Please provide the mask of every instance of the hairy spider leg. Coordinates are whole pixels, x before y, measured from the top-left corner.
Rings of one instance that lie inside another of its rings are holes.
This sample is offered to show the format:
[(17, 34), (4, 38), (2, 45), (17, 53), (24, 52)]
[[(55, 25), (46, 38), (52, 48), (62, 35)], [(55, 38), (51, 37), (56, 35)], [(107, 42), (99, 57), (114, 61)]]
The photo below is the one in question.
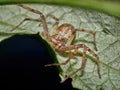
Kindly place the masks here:
[(93, 35), (93, 42), (95, 50), (97, 51), (96, 40), (96, 32), (90, 31), (92, 30), (80, 29), (75, 29), (75, 31), (85, 32)]
[(23, 20), (16, 26), (10, 31), (12, 31), (16, 29), (26, 21), (32, 21), (41, 22), (41, 20), (39, 19), (27, 18), (26, 18)]
[[(77, 44), (77, 45), (63, 46), (64, 47), (61, 46), (60, 50), (63, 51), (71, 50), (74, 49), (83, 48), (85, 50), (83, 51), (83, 57), (82, 61), (84, 61), (86, 57), (86, 55), (85, 56), (84, 54), (86, 54), (86, 51), (87, 51), (95, 57), (96, 57), (96, 61), (97, 67), (99, 78), (101, 78), (100, 71), (100, 65), (99, 56), (98, 55), (93, 52), (95, 51), (93, 51), (88, 47), (84, 44)], [(81, 67), (82, 67), (82, 66), (81, 65)], [(78, 69), (78, 71), (79, 71), (79, 70)]]
[[(59, 83), (62, 83), (68, 79), (70, 77), (77, 73), (78, 71), (83, 70), (84, 70), (86, 62), (86, 54), (87, 48), (85, 47), (83, 51), (82, 62), (81, 67), (79, 68), (75, 71), (74, 71), (70, 74), (65, 77), (66, 78)], [(76, 49), (75, 53), (76, 51), (76, 55), (78, 53), (78, 49)]]
[(45, 17), (50, 17), (55, 20), (55, 23), (52, 27), (52, 33), (51, 31), (50, 36), (55, 35), (57, 30), (58, 30), (59, 19), (53, 15), (51, 14), (49, 14)]
[[(37, 21), (38, 21), (42, 22), (44, 31), (45, 33), (46, 38), (49, 39), (49, 34), (47, 25), (46, 20), (43, 14), (39, 11), (35, 9), (33, 9), (27, 6), (21, 4), (17, 4), (17, 6), (19, 6), (27, 10), (37, 14), (41, 16), (40, 17)], [(31, 20), (30, 18), (31, 21), (36, 21), (36, 19)], [(24, 21), (23, 20), (23, 22), (24, 22)]]
[(52, 14), (48, 14), (47, 17), (49, 16), (50, 17), (54, 19), (55, 21), (55, 25), (58, 25), (59, 23), (59, 19), (53, 15)]
[(44, 65), (47, 66), (55, 66), (66, 65), (76, 54), (77, 56), (78, 50), (79, 49), (75, 49), (74, 52), (69, 55), (69, 57), (65, 62), (61, 63), (56, 63)]
[[(100, 65), (99, 65), (100, 62), (99, 62), (99, 58), (98, 55), (94, 53), (94, 51), (93, 51), (90, 48), (83, 44), (71, 45), (70, 46), (62, 46), (59, 48), (59, 51), (67, 51), (67, 50), (72, 50), (72, 49), (75, 49), (74, 53), (73, 53), (69, 56), (69, 58), (67, 59), (67, 61), (65, 61), (64, 63), (49, 64), (45, 66), (60, 66), (60, 65), (64, 65), (67, 64), (77, 54), (79, 48), (83, 48), (84, 50), (83, 49), (82, 64), (81, 67), (69, 75), (68, 75), (68, 77), (65, 78), (66, 79), (78, 72), (78, 71), (83, 70), (85, 68), (85, 62), (86, 61), (85, 58), (86, 58), (86, 51), (88, 51), (89, 53), (92, 54), (93, 56), (96, 57), (96, 60), (97, 60), (96, 63), (97, 64), (97, 71), (98, 71), (98, 74), (100, 79), (101, 78), (101, 75), (100, 75)], [(74, 54), (75, 53), (75, 54)]]

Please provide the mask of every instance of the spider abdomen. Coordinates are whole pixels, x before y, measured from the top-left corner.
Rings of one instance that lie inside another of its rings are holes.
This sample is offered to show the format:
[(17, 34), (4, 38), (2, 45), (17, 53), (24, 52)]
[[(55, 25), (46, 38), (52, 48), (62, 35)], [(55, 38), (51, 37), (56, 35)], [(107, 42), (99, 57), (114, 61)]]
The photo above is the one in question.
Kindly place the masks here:
[(58, 27), (58, 34), (62, 36), (63, 38), (67, 38), (67, 39), (71, 37), (69, 36), (72, 36), (74, 34), (75, 30), (74, 26), (70, 24), (66, 23), (63, 24)]

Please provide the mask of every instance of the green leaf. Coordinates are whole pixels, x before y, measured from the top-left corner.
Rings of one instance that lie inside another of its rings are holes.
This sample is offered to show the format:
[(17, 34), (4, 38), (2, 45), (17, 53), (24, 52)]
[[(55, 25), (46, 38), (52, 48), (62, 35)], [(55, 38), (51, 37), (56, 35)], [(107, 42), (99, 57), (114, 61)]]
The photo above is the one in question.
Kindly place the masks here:
[[(91, 54), (87, 53), (87, 60), (86, 65), (83, 76), (81, 76), (81, 71), (71, 77), (73, 79), (72, 83), (73, 87), (78, 88), (84, 90), (119, 90), (120, 88), (120, 37), (120, 20), (112, 16), (95, 11), (90, 10), (86, 10), (78, 8), (66, 7), (55, 6), (41, 5), (27, 5), (29, 6), (36, 9), (42, 11), (45, 16), (49, 13), (51, 13), (60, 19), (60, 24), (64, 23), (68, 23), (72, 24), (77, 28), (81, 28), (95, 31), (96, 32), (96, 36), (97, 44), (98, 51), (95, 51), (94, 46), (92, 42), (93, 38), (92, 36), (86, 33), (78, 32), (77, 33), (75, 40), (74, 39), (73, 44), (83, 43), (85, 44), (93, 50), (100, 58), (100, 64), (101, 74), (102, 78), (100, 80), (98, 77), (96, 63), (95, 65), (96, 59)], [(3, 13), (0, 13), (0, 41), (1, 41), (12, 36), (16, 34), (35, 34), (39, 32), (43, 32), (44, 31), (41, 24), (36, 22), (26, 22), (23, 24), (18, 28), (12, 32), (10, 31), (25, 18), (28, 17), (39, 18), (39, 16), (30, 12), (19, 7), (14, 5), (9, 5), (11, 6), (0, 6), (0, 11)], [(61, 67), (64, 72), (63, 74), (59, 74), (62, 80), (65, 78), (64, 75), (68, 75), (77, 69), (81, 66), (82, 51), (84, 50), (80, 49), (79, 50), (79, 55), (75, 56), (67, 65), (61, 66)], [(55, 51), (58, 61), (60, 62), (64, 62), (68, 57), (69, 53), (64, 54), (60, 54), (56, 52)], [(50, 18), (46, 18), (49, 29), (50, 32), (53, 24), (54, 24), (54, 20)]]
[(87, 8), (85, 9), (91, 9), (96, 10), (101, 12), (110, 13), (108, 14), (113, 15), (119, 17), (120, 17), (120, 7), (119, 3), (120, 4), (119, 0), (73, 0), (75, 1), (71, 0), (0, 0), (0, 4), (10, 4), (25, 3), (32, 3), (33, 5), (33, 3), (37, 4), (35, 3), (40, 4), (45, 4), (60, 5), (71, 6), (85, 8), (83, 9)]

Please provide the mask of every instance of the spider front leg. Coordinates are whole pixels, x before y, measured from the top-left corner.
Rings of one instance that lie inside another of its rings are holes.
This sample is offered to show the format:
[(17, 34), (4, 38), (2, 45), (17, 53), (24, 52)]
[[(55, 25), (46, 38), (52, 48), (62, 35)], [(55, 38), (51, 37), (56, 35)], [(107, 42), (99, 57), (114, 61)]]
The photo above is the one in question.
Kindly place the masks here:
[[(17, 4), (17, 6), (19, 6), (27, 10), (39, 15), (40, 17), (39, 21), (42, 22), (45, 35), (48, 40), (49, 40), (48, 26), (47, 25), (45, 17), (41, 12), (35, 9), (29, 7), (22, 4)], [(36, 19), (32, 19), (31, 21), (36, 21)], [(21, 22), (22, 23), (25, 21)], [(37, 20), (38, 20), (38, 19), (37, 18)], [(21, 25), (21, 24), (20, 23), (20, 25)], [(18, 24), (18, 26), (19, 26), (19, 25)]]

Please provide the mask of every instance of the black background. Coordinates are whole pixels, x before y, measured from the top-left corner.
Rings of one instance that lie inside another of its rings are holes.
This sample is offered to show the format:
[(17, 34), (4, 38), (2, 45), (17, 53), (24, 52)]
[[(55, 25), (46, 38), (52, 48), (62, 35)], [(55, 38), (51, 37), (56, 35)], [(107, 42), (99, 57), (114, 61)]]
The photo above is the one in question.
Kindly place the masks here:
[(47, 50), (44, 46), (44, 45), (39, 42), (36, 40), (29, 37), (18, 35), (11, 38), (0, 43), (0, 90), (10, 90), (8, 89), (15, 90), (43, 90), (47, 89), (56, 90), (60, 90), (64, 89), (69, 90), (76, 90), (78, 89), (73, 89), (71, 85), (71, 79), (69, 79), (63, 83), (61, 85), (60, 83), (60, 79), (58, 71), (56, 67), (44, 67), (44, 65), (48, 64), (53, 63), (53, 62), (52, 58)]

